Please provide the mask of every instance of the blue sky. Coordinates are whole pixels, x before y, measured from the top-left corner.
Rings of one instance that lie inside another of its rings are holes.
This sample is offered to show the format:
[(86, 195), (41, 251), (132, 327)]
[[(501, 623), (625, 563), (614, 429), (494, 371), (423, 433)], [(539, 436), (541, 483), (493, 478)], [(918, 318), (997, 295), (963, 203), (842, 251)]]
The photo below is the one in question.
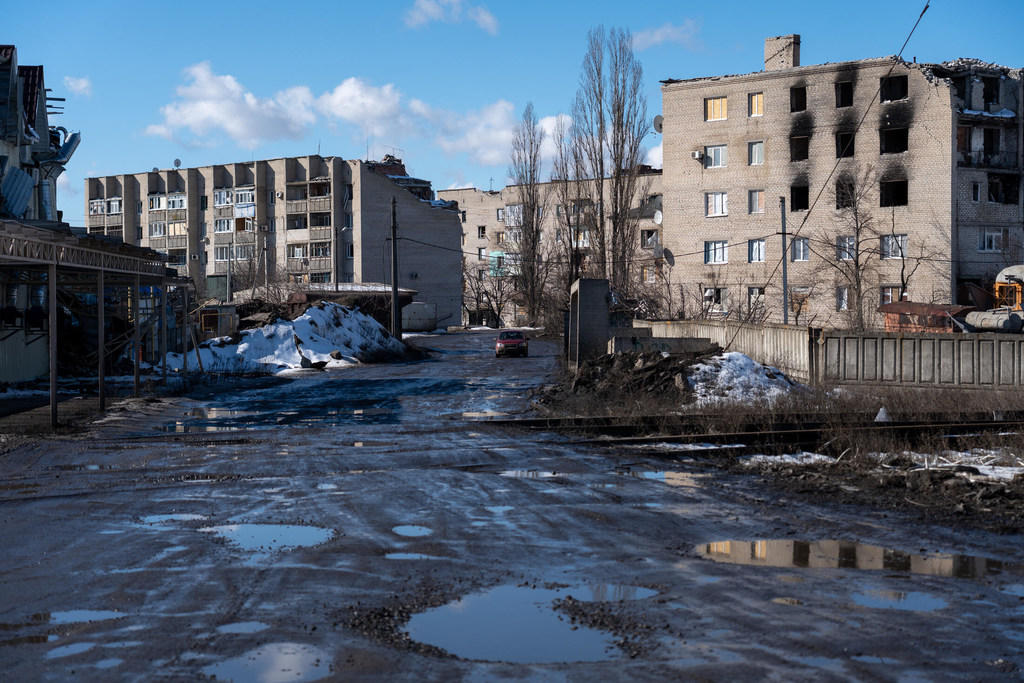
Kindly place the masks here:
[[(631, 29), (644, 70), (650, 118), (661, 111), (660, 79), (750, 72), (762, 69), (764, 37), (800, 33), (803, 65), (897, 54), (926, 0), (863, 0), (840, 3), (817, 0), (707, 2), (594, 0), (585, 3), (487, 0), (397, 0), (378, 2), (227, 2), (129, 3), (96, 1), (88, 3), (53, 2), (45, 7), (21, 1), (4, 9), (6, 32), (0, 42), (16, 44), (20, 64), (42, 64), (51, 95), (67, 98), (65, 113), (50, 122), (82, 133), (82, 141), (59, 187), (59, 206), (73, 226), (83, 224), (83, 182), (86, 177), (171, 167), (177, 157), (184, 167), (315, 153), (353, 158), (377, 158), (391, 152), (404, 159), (411, 174), (433, 181), (435, 189), (468, 186), (499, 188), (505, 185), (512, 128), (529, 100), (543, 119), (567, 113), (576, 90), (587, 30), (596, 25)], [(1019, 33), (1024, 22), (1024, 1), (992, 0), (975, 6), (952, 0), (933, 0), (903, 56), (929, 62), (969, 56), (1014, 67), (1024, 66)], [(651, 161), (660, 161), (660, 138), (650, 134)]]

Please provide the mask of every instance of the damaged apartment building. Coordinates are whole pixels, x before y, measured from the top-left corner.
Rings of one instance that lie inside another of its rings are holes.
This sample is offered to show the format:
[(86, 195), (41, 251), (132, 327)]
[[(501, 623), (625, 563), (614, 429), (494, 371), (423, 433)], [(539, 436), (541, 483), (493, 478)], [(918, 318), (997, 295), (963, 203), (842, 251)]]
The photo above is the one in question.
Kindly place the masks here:
[(192, 280), (199, 294), (228, 301), (240, 290), (273, 285), (282, 289), (352, 289), (350, 284), (391, 284), (392, 197), (396, 200), (398, 235), (398, 287), (418, 292), (414, 300), (435, 305), (438, 325), (458, 324), (461, 309), (460, 224), (452, 208), (434, 199), (429, 181), (409, 177), (402, 161), (389, 156), (378, 162), (311, 155), (189, 168), (155, 169), (151, 172), (88, 178), (85, 183), (87, 225), (90, 233), (109, 235), (168, 254), (169, 265)]
[(767, 38), (763, 72), (663, 81), (664, 205), (663, 242), (677, 254), (676, 266), (670, 273), (687, 317), (712, 317), (858, 328), (881, 326), (878, 305), (902, 299), (935, 304), (968, 303), (966, 283), (988, 287), (1002, 268), (1021, 261), (1024, 250), (1021, 195), (1022, 71), (967, 58), (936, 64), (920, 64), (891, 57), (806, 66), (800, 64), (800, 35)]

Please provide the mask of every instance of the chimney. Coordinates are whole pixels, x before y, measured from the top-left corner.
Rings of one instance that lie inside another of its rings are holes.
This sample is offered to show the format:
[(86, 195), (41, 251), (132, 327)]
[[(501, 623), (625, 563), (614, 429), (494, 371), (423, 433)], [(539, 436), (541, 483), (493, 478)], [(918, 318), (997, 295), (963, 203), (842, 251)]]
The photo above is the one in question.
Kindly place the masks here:
[(765, 38), (764, 58), (765, 71), (772, 71), (800, 66), (800, 35), (795, 34)]

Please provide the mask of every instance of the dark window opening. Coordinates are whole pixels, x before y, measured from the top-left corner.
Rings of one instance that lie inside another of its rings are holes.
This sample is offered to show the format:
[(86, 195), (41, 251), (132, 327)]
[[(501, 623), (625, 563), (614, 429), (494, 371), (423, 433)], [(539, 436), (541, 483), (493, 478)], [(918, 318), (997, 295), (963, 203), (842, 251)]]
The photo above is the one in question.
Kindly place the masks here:
[(791, 161), (796, 161), (807, 160), (809, 156), (809, 137), (803, 136), (795, 136), (790, 138), (791, 156)]
[(998, 155), (1000, 151), (1000, 130), (995, 128), (986, 128), (984, 131), (984, 154), (987, 156), (991, 156)]
[(886, 154), (900, 153), (908, 151), (908, 129), (891, 129), (879, 131), (880, 139), (880, 154)]
[(791, 186), (791, 200), (790, 204), (791, 211), (805, 211), (809, 209), (809, 186)]
[(906, 99), (908, 96), (908, 78), (905, 74), (901, 76), (891, 76), (880, 79), (881, 83), (880, 97), (882, 102), (888, 102)]
[(966, 91), (967, 77), (963, 76), (953, 79), (953, 81), (956, 91), (957, 97), (961, 100), (966, 100)]
[(846, 82), (838, 82), (835, 84), (836, 102), (836, 108), (852, 107), (853, 103), (853, 83), (848, 81)]
[(800, 86), (802, 87), (793, 87), (790, 89), (791, 103), (791, 112), (797, 112), (806, 110), (807, 106), (807, 98), (806, 87)]
[(836, 181), (836, 209), (849, 208), (854, 207), (855, 197), (855, 186), (853, 181), (841, 179)]
[(208, 197), (205, 195), (200, 195), (200, 210), (207, 210), (208, 206)]
[(988, 174), (988, 202), (1014, 205), (1018, 204), (1019, 194), (1020, 177), (1012, 174)]
[(996, 77), (982, 77), (983, 91), (983, 97), (985, 105), (994, 104), (999, 102), (999, 87), (1000, 79)]
[(970, 153), (970, 148), (971, 128), (968, 126), (957, 126), (957, 152), (966, 155)]
[(836, 158), (854, 157), (854, 132), (841, 132), (836, 134)]
[(880, 184), (880, 207), (900, 206), (904, 206), (908, 205), (908, 180), (895, 180), (893, 181), (882, 181)]

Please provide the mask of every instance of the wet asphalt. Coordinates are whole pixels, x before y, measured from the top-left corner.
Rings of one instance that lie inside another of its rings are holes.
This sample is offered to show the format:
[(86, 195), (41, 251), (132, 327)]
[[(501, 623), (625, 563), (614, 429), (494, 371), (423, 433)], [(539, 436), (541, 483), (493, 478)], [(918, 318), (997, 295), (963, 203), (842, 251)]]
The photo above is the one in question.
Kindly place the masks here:
[(912, 516), (786, 499), (750, 478), (711, 471), (691, 452), (661, 448), (622, 450), (575, 443), (571, 437), (488, 426), (487, 416), (527, 413), (531, 389), (551, 380), (558, 366), (556, 343), (534, 339), (528, 358), (494, 359), (492, 332), (418, 337), (415, 344), (434, 350), (427, 362), (355, 367), (209, 388), (190, 397), (120, 406), (87, 434), (43, 439), (0, 455), (0, 678), (6, 680), (587, 680), (1016, 680), (1024, 664), (1024, 539), (924, 525)]

